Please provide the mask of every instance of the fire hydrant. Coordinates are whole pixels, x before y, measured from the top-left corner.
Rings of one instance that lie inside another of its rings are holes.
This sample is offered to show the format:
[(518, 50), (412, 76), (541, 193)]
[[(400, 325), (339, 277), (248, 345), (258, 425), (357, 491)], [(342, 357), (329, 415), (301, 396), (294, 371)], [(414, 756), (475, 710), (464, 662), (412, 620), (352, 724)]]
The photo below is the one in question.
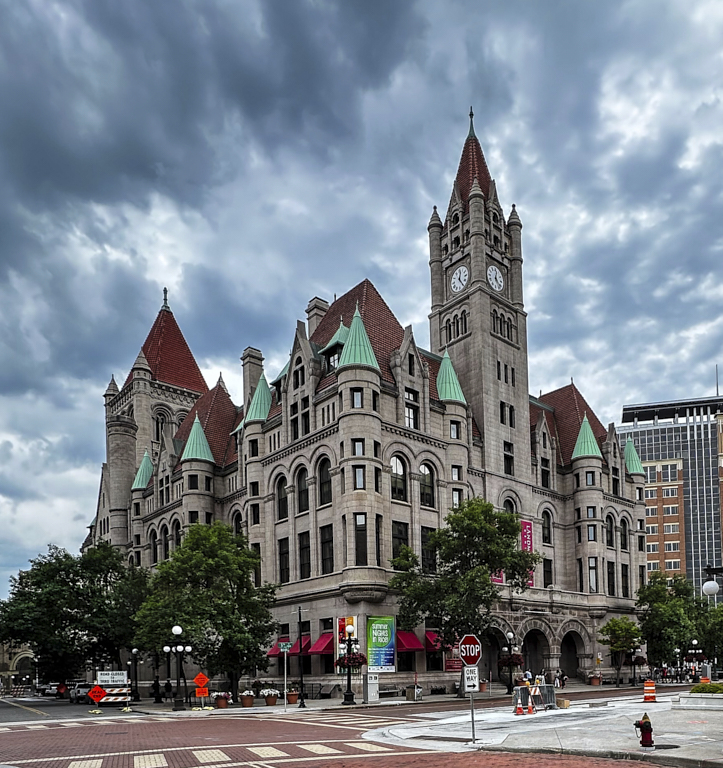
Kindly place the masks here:
[(640, 743), (642, 748), (648, 750), (654, 750), (653, 729), (650, 719), (645, 712), (642, 719), (634, 723), (635, 730), (640, 732)]

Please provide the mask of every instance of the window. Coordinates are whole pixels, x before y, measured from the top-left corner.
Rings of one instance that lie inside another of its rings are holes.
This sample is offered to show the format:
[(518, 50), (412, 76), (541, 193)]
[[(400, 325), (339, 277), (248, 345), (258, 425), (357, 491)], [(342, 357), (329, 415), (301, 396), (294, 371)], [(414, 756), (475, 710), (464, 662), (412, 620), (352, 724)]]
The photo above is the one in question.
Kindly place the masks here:
[(161, 530), (161, 543), (162, 557), (165, 561), (169, 558), (170, 554), (170, 544), (169, 539), (168, 530), (165, 525)]
[(497, 379), (500, 380), (501, 380), (501, 363), (498, 359), (497, 364)]
[(639, 487), (638, 487), (634, 490), (636, 490), (636, 500), (641, 501), (639, 500), (643, 500), (643, 489)]
[(378, 466), (374, 470), (374, 489), (376, 493), (381, 493), (382, 477), (382, 471)]
[(655, 525), (647, 525), (646, 528), (646, 534), (651, 535), (657, 535), (658, 533), (658, 526), (657, 524)]
[(504, 466), (504, 473), (510, 475), (514, 475), (514, 447), (512, 443), (507, 442), (503, 442)]
[(373, 411), (378, 412), (379, 410), (379, 393), (375, 391), (372, 391), (372, 407)]
[(580, 475), (579, 473), (575, 473), (574, 476), (575, 484), (575, 488), (579, 488), (580, 486)]
[[(546, 488), (550, 488), (550, 461), (546, 458), (541, 458), (541, 483), (542, 487)], [(544, 432), (543, 435), (544, 438)]]
[(640, 565), (638, 569), (639, 573), (639, 582), (640, 586), (644, 586), (646, 582), (646, 566), (644, 565)]
[(657, 543), (651, 543), (646, 545), (646, 552), (649, 553), (658, 553), (659, 551), (659, 544)]
[(140, 502), (134, 502), (133, 509), (134, 507), (134, 516), (140, 516), (141, 513), (140, 508)]
[(238, 536), (243, 533), (242, 522), (242, 517), (240, 513), (234, 516), (233, 521), (233, 527), (234, 535)]
[(297, 509), (298, 513), (307, 512), (309, 509), (308, 474), (306, 468), (299, 469), (297, 476)]
[(392, 557), (395, 558), (399, 556), (401, 547), (403, 545), (408, 546), (408, 524), (405, 522), (392, 521)]
[(426, 527), (422, 526), (421, 531), (421, 563), (423, 572), (428, 573), (436, 573), (436, 552), (431, 543), (431, 537), (435, 530), (434, 528)]
[(258, 496), (259, 494), (259, 482), (251, 482), (250, 485), (250, 495), (253, 496)]
[(596, 507), (592, 506), (588, 506), (587, 509), (587, 518), (589, 519), (596, 518)]
[(282, 520), (288, 518), (288, 498), (286, 488), (286, 478), (282, 476), (277, 482), (276, 486), (277, 500), (277, 519)]
[(613, 518), (609, 515), (606, 519), (606, 547), (615, 547), (615, 537), (614, 533), (615, 527)]
[(382, 515), (376, 515), (375, 524), (375, 544), (376, 566), (382, 566), (382, 531), (383, 519)]
[(516, 384), (515, 368), (511, 367), (510, 371), (511, 375), (511, 384), (514, 388)]
[(258, 525), (260, 521), (260, 508), (258, 503), (250, 504), (251, 518), (251, 525)]
[(510, 498), (504, 499), (503, 506), (504, 510), (507, 514), (514, 515), (516, 511), (515, 502)]
[(450, 421), (450, 439), (461, 439), (461, 422), (452, 420), (454, 421)]
[(516, 424), (515, 413), (515, 409), (513, 405), (509, 405), (508, 411), (509, 417), (509, 424), (510, 428), (515, 428)]
[(379, 458), (381, 454), (381, 446), (380, 442), (374, 440), (373, 445), (373, 455), (375, 458)]
[(675, 541), (673, 542), (664, 542), (664, 552), (680, 552), (680, 541)]
[(577, 520), (581, 520), (581, 509), (579, 508), (575, 508), (575, 519)]
[(644, 466), (645, 480), (646, 483), (655, 483), (657, 480), (657, 473), (656, 466)]
[(542, 432), (542, 444), (543, 448), (547, 449), (547, 436), (546, 432)]
[(597, 558), (593, 557), (588, 557), (588, 567), (589, 589), (589, 593), (598, 593), (597, 567)]
[(414, 355), (410, 353), (408, 356), (408, 372), (411, 377), (415, 377), (415, 360)]
[(670, 524), (664, 524), (663, 529), (664, 527), (664, 534), (668, 534), (679, 533), (679, 523), (674, 523)]
[(405, 427), (412, 429), (419, 429), (419, 409), (418, 405), (419, 399), (418, 391), (406, 388), (405, 391)]
[(679, 509), (677, 505), (675, 506), (663, 506), (663, 516), (671, 516), (678, 515)]
[(211, 525), (213, 521), (213, 513), (209, 512), (205, 512), (205, 521), (206, 525)]
[(352, 406), (353, 409), (363, 409), (363, 389), (359, 388), (354, 388), (351, 390)]
[(647, 570), (650, 571), (659, 571), (660, 569), (660, 565), (658, 561), (651, 561), (647, 563)]
[[(204, 479), (204, 485), (205, 491), (210, 492), (212, 489), (212, 478), (208, 476), (207, 475)], [(168, 495), (168, 486), (166, 490), (167, 492), (167, 497)], [(168, 502), (168, 497), (167, 500)]]
[(626, 564), (621, 564), (621, 594), (623, 598), (630, 598), (629, 572), (629, 566)]
[(620, 490), (619, 469), (616, 467), (612, 467), (612, 491), (613, 495), (618, 496), (620, 495)]
[(615, 586), (615, 562), (608, 560), (606, 564), (607, 570), (607, 592), (609, 596), (615, 596), (616, 592)]
[(500, 401), (499, 408), (499, 416), (501, 424), (506, 424), (506, 417), (507, 407), (506, 402)]
[(321, 507), (332, 502), (332, 487), (330, 471), (330, 461), (324, 457), (319, 464), (319, 503)]
[(452, 508), (459, 508), (463, 500), (463, 490), (455, 488), (456, 489), (452, 489)]
[(657, 497), (657, 488), (646, 488), (644, 491), (644, 498), (647, 499), (653, 499)]
[(577, 533), (577, 543), (582, 543), (582, 529), (579, 525), (576, 529)]
[(587, 541), (597, 541), (597, 525), (587, 525)]
[(354, 439), (352, 442), (352, 456), (365, 456), (365, 443), (364, 439)]
[(552, 559), (545, 558), (543, 561), (543, 587), (547, 588), (553, 584), (553, 563)]
[(198, 511), (189, 511), (189, 522), (190, 524), (194, 524), (198, 523), (198, 515), (199, 515)]
[(677, 481), (678, 468), (676, 464), (663, 464), (661, 472), (662, 482), (673, 482)]
[[(301, 431), (302, 435), (307, 435), (310, 431), (310, 415), (308, 411), (301, 413)], [(305, 661), (308, 657), (304, 657)]]
[(642, 552), (645, 551), (645, 536), (638, 536), (638, 551)]
[(261, 551), (259, 543), (251, 544), (251, 548), (252, 552), (256, 555), (257, 559), (256, 563), (254, 567), (254, 586), (258, 587), (261, 586)]
[(301, 357), (297, 357), (295, 363), (295, 368), (293, 372), (293, 388), (297, 389), (305, 384), (305, 371)]
[(666, 570), (680, 570), (681, 564), (681, 560), (665, 560), (665, 566)]
[(353, 468), (354, 484), (353, 486), (354, 490), (365, 490), (365, 467), (360, 465), (355, 465)]
[(198, 474), (189, 474), (189, 490), (199, 490)]
[(290, 565), (289, 540), (287, 536), (286, 538), (278, 539), (279, 583), (288, 583), (290, 580)]
[(258, 439), (250, 439), (249, 442), (249, 455), (252, 457), (258, 457)]
[(657, 517), (658, 515), (658, 511), (657, 507), (646, 507), (645, 514), (646, 512), (646, 517)]
[(457, 465), (452, 465), (451, 470), (452, 480), (458, 482), (462, 480), (462, 467)]
[(420, 502), (422, 506), (430, 507), (434, 508), (434, 473), (430, 466), (426, 464), (422, 464), (420, 467)]
[(308, 531), (299, 534), (298, 537), (299, 559), (299, 579), (305, 579), (310, 578), (311, 574), (310, 540), (310, 535)]
[(584, 577), (583, 575), (584, 571), (583, 566), (583, 562), (582, 558), (577, 559), (578, 569), (578, 592), (584, 592)]
[(543, 544), (552, 544), (552, 522), (551, 515), (549, 511), (545, 510), (542, 514), (542, 540)]
[(181, 524), (180, 521), (176, 520), (173, 525), (174, 548), (177, 548), (181, 546), (182, 540)]
[(326, 525), (319, 528), (321, 552), (321, 570), (322, 574), (328, 574), (333, 573), (334, 569), (333, 531), (333, 525)]
[(586, 471), (585, 476), (586, 486), (594, 486), (595, 484), (595, 472), (593, 471)]
[(366, 515), (362, 513), (357, 513), (354, 515), (355, 525), (355, 554), (357, 566), (365, 566), (368, 564), (367, 553), (367, 536)]
[(404, 462), (397, 456), (393, 456), (391, 462), (391, 500), (407, 502), (407, 489), (406, 468)]
[(664, 490), (662, 494), (664, 498), (677, 497), (678, 491), (677, 487), (668, 487), (661, 490)]

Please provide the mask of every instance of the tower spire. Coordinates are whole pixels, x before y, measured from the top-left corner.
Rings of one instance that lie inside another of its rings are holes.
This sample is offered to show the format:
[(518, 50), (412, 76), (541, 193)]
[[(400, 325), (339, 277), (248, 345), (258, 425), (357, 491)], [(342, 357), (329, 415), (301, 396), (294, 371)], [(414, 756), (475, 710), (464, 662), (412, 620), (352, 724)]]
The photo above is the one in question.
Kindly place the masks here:
[(167, 287), (163, 287), (163, 302), (162, 309), (165, 310), (169, 310), (170, 312), (170, 307), (167, 300), (168, 292), (168, 291)]
[(476, 138), (476, 134), (475, 134), (473, 122), (474, 114), (472, 106), (471, 105), (469, 115), (470, 121), (470, 125), (469, 129), (468, 138)]

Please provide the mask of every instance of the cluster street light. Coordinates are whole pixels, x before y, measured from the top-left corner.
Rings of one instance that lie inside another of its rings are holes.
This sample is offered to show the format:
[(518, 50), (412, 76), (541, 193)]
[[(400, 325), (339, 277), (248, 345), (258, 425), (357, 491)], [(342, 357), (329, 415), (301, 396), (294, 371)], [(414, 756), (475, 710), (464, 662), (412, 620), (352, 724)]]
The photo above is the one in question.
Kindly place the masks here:
[(353, 636), (355, 628), (351, 623), (345, 626), (346, 638), (347, 671), (347, 686), (342, 703), (344, 705), (352, 705), (356, 703), (351, 685), (351, 665), (348, 661), (348, 657), (352, 654), (354, 641)]
[[(174, 651), (176, 655), (176, 670), (177, 674), (176, 687), (174, 701), (173, 711), (181, 711), (185, 710), (183, 698), (180, 695), (180, 681), (183, 653), (190, 653), (193, 648), (189, 645), (185, 646), (180, 643), (170, 646), (164, 646), (163, 650), (167, 655)], [(179, 625), (175, 625), (171, 630), (174, 636), (174, 643), (176, 638), (181, 635), (183, 630)]]
[(142, 659), (139, 660), (139, 655), (140, 651), (136, 648), (133, 648), (131, 652), (131, 658), (126, 664), (131, 667), (131, 696), (133, 701), (140, 701), (140, 695), (138, 687), (138, 665), (143, 663)]
[[(513, 645), (514, 635), (513, 631), (509, 631), (505, 634), (509, 645), (502, 648), (502, 653), (511, 655), (519, 650), (517, 645)], [(508, 666), (508, 671), (509, 677), (507, 691), (507, 695), (511, 695), (513, 691), (512, 678), (512, 666), (510, 662)]]
[(723, 575), (723, 567), (714, 567), (708, 564), (705, 567), (707, 578), (702, 587), (703, 594), (707, 596), (715, 596), (719, 590), (719, 585), (715, 577), (717, 575)]

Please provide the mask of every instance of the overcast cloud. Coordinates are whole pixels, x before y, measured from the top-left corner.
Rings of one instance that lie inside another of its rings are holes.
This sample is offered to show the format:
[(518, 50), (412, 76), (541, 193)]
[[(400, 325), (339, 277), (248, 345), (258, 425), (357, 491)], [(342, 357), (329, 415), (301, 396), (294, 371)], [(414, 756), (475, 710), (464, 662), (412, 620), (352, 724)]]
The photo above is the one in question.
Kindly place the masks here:
[(309, 298), (341, 294), (366, 276), (375, 283), (403, 324), (413, 323), (419, 343), (428, 344), (429, 281), (426, 226), (434, 203), (445, 211), (467, 129), (468, 105), (475, 106), (475, 126), (506, 212), (514, 201), (522, 220), (532, 393), (565, 385), (573, 377), (604, 423), (618, 419), (623, 403), (713, 394), (723, 335), (722, 103), (723, 6), (718, 2), (628, 2), (432, 0), (123, 0), (0, 0), (0, 597), (9, 577), (52, 542), (77, 551), (93, 516), (104, 449), (103, 393), (112, 373), (122, 383), (169, 288), (169, 302), (211, 386), (222, 372), (237, 403), (241, 389), (239, 356), (248, 344), (262, 348), (272, 377), (283, 363)]

